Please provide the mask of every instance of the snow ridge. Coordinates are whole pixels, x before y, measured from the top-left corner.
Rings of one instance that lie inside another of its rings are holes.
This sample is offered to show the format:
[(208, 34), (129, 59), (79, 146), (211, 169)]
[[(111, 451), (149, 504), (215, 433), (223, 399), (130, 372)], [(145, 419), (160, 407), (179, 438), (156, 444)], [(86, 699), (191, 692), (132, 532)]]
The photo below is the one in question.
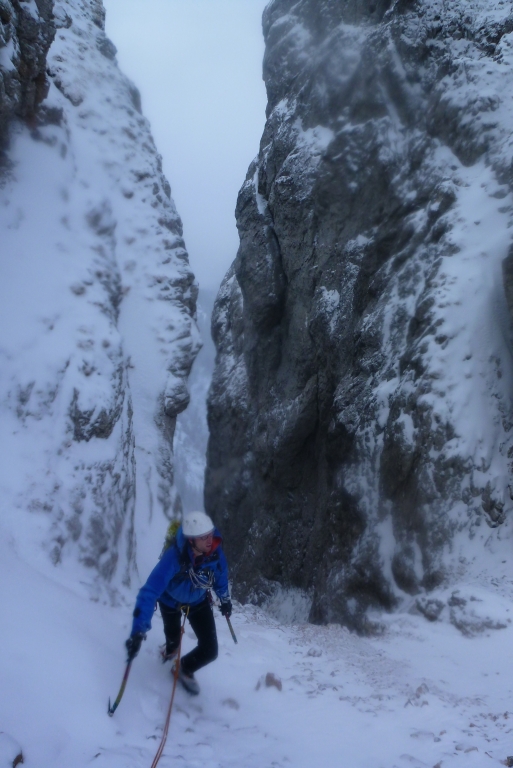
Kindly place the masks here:
[[(6, 512), (3, 523), (11, 533), (21, 530), (20, 545), (29, 551), (43, 541), (55, 565), (77, 555), (93, 582), (95, 571), (106, 583), (128, 584), (139, 563), (146, 572), (145, 545), (151, 558), (170, 518), (181, 509), (173, 480), (173, 436), (176, 417), (188, 404), (187, 377), (200, 345), (194, 318), (197, 288), (182, 237), (182, 228), (135, 87), (118, 71), (114, 47), (103, 31), (104, 10), (100, 1), (55, 2), (56, 36), (47, 59), (51, 88), (33, 130), (21, 124), (14, 128), (10, 153), (11, 168), (0, 189), (0, 225), (2, 229), (2, 260), (0, 412), (4, 445), (0, 482)], [(139, 534), (139, 557), (136, 561), (136, 541)]]

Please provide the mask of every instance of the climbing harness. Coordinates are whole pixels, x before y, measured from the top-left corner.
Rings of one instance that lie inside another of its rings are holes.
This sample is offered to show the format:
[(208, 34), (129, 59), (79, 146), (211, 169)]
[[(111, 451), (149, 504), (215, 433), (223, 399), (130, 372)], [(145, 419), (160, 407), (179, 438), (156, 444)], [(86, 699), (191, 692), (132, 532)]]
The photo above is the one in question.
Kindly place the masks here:
[(152, 764), (150, 768), (156, 768), (164, 749), (167, 739), (171, 715), (175, 694), (180, 668), (181, 645), (183, 636), (185, 629), (185, 623), (189, 613), (189, 605), (186, 609), (183, 605), (181, 608), (184, 614), (183, 621), (181, 627), (180, 639), (173, 671), (173, 684), (171, 698), (167, 714), (164, 728), (160, 744)]

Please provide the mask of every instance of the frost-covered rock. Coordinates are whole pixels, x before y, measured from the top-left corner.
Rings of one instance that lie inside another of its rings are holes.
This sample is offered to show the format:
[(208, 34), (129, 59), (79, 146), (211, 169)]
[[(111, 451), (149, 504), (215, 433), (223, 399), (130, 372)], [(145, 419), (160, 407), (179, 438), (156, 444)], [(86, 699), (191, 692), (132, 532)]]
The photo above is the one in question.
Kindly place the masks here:
[[(442, 621), (450, 622), (455, 627), (466, 637), (473, 637), (494, 630), (506, 629), (512, 620), (507, 616), (510, 611), (508, 600), (502, 595), (492, 593), (486, 589), (474, 585), (452, 590), (440, 590), (429, 596), (421, 596), (417, 597), (411, 609), (412, 613), (420, 613), (431, 622)], [(492, 584), (495, 588), (499, 587), (499, 580), (493, 580)]]
[(0, 419), (3, 445), (0, 478), (5, 528), (24, 543), (43, 541), (56, 565), (72, 554), (108, 582), (117, 574), (127, 583), (136, 566), (136, 539), (145, 572), (145, 540), (155, 556), (168, 518), (181, 508), (173, 481), (173, 437), (177, 415), (188, 405), (187, 377), (200, 344), (194, 319), (197, 289), (182, 237), (182, 228), (136, 89), (117, 68), (114, 48), (103, 31), (104, 9), (100, 0), (70, 0), (55, 2), (56, 35), (48, 56), (49, 94), (39, 110), (35, 127), (17, 123), (12, 130), (9, 165), (0, 190), (0, 211), (2, 278), (0, 290)]
[(52, 16), (53, 0), (0, 0), (0, 153), (4, 150), (9, 124), (13, 117), (26, 118), (33, 116), (38, 105), (47, 94), (48, 86), (46, 75), (46, 56), (55, 32)]
[(480, 548), (467, 551), (461, 542), (474, 538), (483, 547), (506, 533), (509, 525), (513, 378), (509, 342), (509, 322), (500, 269), (511, 243), (513, 140), (513, 30), (511, 2), (347, 3), (330, 0), (272, 0), (264, 14), (265, 51), (264, 72), (268, 94), (267, 122), (258, 156), (250, 168), (236, 207), (241, 247), (218, 295), (212, 324), (218, 355), (209, 404), (210, 439), (206, 494), (208, 510), (220, 520), (235, 570), (236, 592), (241, 599), (267, 600), (278, 584), (302, 589), (312, 597), (311, 621), (344, 623), (365, 630), (369, 605), (392, 609), (404, 596), (421, 594), (456, 577)]

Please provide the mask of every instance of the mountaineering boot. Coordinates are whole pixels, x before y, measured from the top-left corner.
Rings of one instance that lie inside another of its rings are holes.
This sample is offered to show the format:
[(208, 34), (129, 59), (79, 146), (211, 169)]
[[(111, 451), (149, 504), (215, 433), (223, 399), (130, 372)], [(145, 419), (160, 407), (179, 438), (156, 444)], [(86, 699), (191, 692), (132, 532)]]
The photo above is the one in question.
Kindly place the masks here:
[(166, 644), (163, 644), (159, 649), (160, 654), (162, 662), (162, 663), (166, 663), (168, 661), (172, 661), (176, 658), (177, 650), (175, 650), (170, 653), (167, 652), (167, 649)]
[(200, 691), (200, 687), (193, 674), (186, 674), (180, 665), (179, 673), (178, 674), (178, 678), (184, 688), (189, 694), (194, 695), (198, 695)]

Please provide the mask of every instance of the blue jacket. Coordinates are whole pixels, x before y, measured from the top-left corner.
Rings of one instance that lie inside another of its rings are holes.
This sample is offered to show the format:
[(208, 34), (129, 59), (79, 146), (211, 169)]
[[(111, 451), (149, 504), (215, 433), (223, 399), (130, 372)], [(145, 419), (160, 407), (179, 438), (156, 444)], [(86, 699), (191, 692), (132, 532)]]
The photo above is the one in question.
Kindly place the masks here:
[(145, 633), (151, 628), (151, 620), (158, 600), (170, 608), (178, 608), (182, 605), (194, 606), (206, 598), (206, 589), (212, 588), (222, 602), (230, 599), (229, 592), (227, 563), (222, 547), (222, 539), (217, 529), (214, 530), (213, 549), (210, 555), (195, 558), (194, 554), (180, 527), (176, 535), (175, 543), (166, 550), (138, 594), (133, 615), (132, 635), (140, 632)]

